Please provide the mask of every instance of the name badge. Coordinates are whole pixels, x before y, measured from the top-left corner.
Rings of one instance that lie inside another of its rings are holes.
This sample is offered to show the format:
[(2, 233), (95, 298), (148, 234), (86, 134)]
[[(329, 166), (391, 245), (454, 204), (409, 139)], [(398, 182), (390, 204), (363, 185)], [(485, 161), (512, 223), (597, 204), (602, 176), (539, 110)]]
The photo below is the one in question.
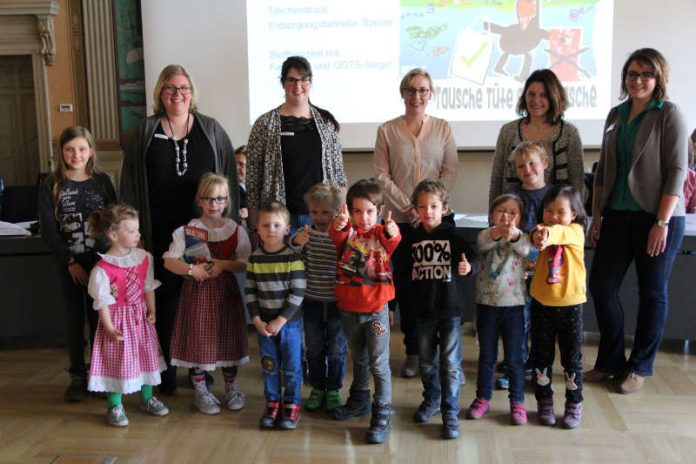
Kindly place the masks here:
[(608, 133), (615, 129), (616, 124), (614, 123), (607, 127), (607, 128), (605, 132), (606, 133)]
[(280, 136), (294, 136), (294, 132), (288, 131), (284, 131), (286, 132), (281, 132)]
[(166, 136), (167, 135), (157, 133), (153, 135), (155, 136), (153, 137), (166, 140), (170, 139)]

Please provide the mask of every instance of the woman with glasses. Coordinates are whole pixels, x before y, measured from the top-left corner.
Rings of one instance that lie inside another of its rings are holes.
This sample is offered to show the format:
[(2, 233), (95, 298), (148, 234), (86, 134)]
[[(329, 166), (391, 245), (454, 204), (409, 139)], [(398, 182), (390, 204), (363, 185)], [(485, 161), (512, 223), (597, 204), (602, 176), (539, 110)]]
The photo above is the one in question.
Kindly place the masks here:
[(314, 185), (321, 182), (330, 183), (340, 188), (345, 196), (347, 182), (338, 132), (339, 124), (331, 113), (312, 104), (309, 99), (313, 76), (310, 63), (302, 56), (290, 56), (282, 64), (280, 82), (284, 91), (284, 102), (279, 106), (260, 116), (253, 125), (247, 146), (247, 176), (246, 183), (249, 218), (248, 222), (252, 235), (252, 241), (257, 242), (257, 211), (262, 202), (277, 201), (285, 205), (291, 213), (291, 230), (310, 224), (311, 220), (304, 199), (305, 193)]
[(229, 214), (236, 218), (238, 211), (238, 185), (233, 147), (227, 133), (216, 120), (198, 112), (196, 86), (184, 67), (179, 65), (168, 65), (161, 72), (154, 88), (154, 114), (146, 118), (132, 133), (124, 153), (121, 181), (121, 200), (139, 209), (141, 230), (145, 248), (155, 256), (155, 277), (163, 284), (156, 290), (157, 308), (157, 329), (159, 340), (169, 368), (162, 375), (160, 390), (164, 393), (174, 393), (176, 389), (176, 370), (170, 366), (170, 342), (182, 278), (165, 270), (161, 258), (168, 249), (174, 230), (196, 216), (195, 199), (198, 183), (204, 174), (212, 172), (226, 176), (229, 180), (230, 197), (227, 205)]
[[(596, 245), (589, 282), (600, 333), (600, 341), (594, 369), (585, 374), (586, 381), (601, 381), (613, 376), (620, 382), (620, 391), (626, 394), (638, 391), (653, 372), (653, 363), (664, 331), (668, 310), (668, 282), (674, 260), (683, 239), (685, 223), (685, 205), (681, 195), (687, 168), (688, 135), (683, 117), (676, 105), (667, 100), (668, 62), (656, 49), (644, 48), (631, 53), (622, 70), (620, 96), (627, 99), (611, 110), (606, 120), (599, 162), (594, 185), (592, 222), (588, 234), (589, 242)], [(618, 294), (622, 281), (631, 262), (635, 263), (638, 280), (639, 303), (634, 341), (628, 360), (625, 353), (624, 328), (624, 310)]]
[[(400, 315), (400, 321), (407, 357), (401, 372), (402, 377), (415, 377), (419, 371), (419, 353), (415, 323), (415, 311), (409, 291), (410, 277), (410, 238), (420, 223), (419, 215), (411, 202), (411, 196), (416, 186), (424, 179), (439, 180), (449, 193), (457, 180), (458, 158), (456, 145), (452, 129), (447, 121), (426, 114), (427, 106), (432, 96), (433, 89), (431, 76), (424, 70), (417, 68), (408, 71), (401, 81), (399, 89), (405, 108), (404, 114), (382, 124), (378, 129), (374, 154), (374, 166), (377, 180), (383, 188), (385, 201), (385, 211), (391, 211), (393, 218), (399, 226), (402, 237), (402, 243), (392, 256), (396, 294)], [(450, 210), (443, 221), (453, 223), (453, 214)]]

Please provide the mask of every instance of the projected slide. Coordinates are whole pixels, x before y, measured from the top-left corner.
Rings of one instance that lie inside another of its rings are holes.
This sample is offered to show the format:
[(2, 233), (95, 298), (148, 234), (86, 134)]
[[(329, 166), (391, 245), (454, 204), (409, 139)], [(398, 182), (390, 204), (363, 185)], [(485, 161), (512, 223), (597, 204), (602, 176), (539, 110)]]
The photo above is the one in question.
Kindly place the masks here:
[(404, 111), (397, 87), (403, 74), (413, 67), (424, 67), (433, 77), (435, 89), (429, 108), (429, 113), (454, 121), (504, 121), (514, 118), (514, 109), (525, 79), (534, 69), (551, 68), (559, 77), (568, 91), (571, 107), (566, 116), (576, 119), (603, 119), (610, 106), (613, 0), (379, 0), (323, 1), (256, 0), (247, 2), (250, 103), (250, 120), (283, 102), (283, 92), (278, 80), (281, 62), (292, 53), (309, 58), (314, 70), (313, 101), (331, 110), (342, 123), (382, 122)]

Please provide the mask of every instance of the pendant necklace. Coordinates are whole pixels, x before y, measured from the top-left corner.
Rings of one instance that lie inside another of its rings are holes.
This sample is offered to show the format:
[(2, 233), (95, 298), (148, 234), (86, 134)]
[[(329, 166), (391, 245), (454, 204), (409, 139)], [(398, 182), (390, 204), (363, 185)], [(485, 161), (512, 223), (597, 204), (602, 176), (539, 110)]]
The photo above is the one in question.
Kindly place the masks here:
[(189, 112), (186, 122), (186, 130), (183, 142), (183, 149), (180, 149), (177, 139), (176, 140), (172, 124), (167, 114), (166, 117), (171, 133), (171, 138), (173, 142), (175, 151), (175, 167), (177, 176), (182, 177), (187, 170), (188, 165), (187, 162), (187, 151), (188, 137), (187, 139), (190, 116)]

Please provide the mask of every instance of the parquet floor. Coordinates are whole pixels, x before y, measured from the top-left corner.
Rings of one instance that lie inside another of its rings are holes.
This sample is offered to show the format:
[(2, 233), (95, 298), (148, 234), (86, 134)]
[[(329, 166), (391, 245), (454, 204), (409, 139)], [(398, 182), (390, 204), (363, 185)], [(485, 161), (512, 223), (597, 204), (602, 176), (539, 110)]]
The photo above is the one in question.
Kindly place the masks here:
[[(411, 463), (595, 463), (696, 463), (696, 357), (676, 351), (661, 351), (656, 362), (656, 373), (636, 395), (619, 395), (608, 385), (586, 384), (583, 423), (579, 429), (573, 431), (537, 426), (535, 413), (530, 413), (530, 424), (519, 427), (508, 426), (508, 404), (505, 392), (495, 392), (490, 414), (478, 421), (461, 420), (462, 438), (450, 441), (441, 440), (439, 415), (429, 424), (415, 425), (410, 418), (421, 399), (421, 380), (394, 377), (393, 390), (396, 411), (390, 440), (385, 445), (366, 445), (363, 441), (369, 418), (337, 423), (322, 413), (303, 413), (297, 431), (260, 431), (257, 426), (263, 403), (262, 385), (255, 336), (250, 336), (252, 362), (241, 369), (240, 382), (248, 400), (246, 409), (236, 413), (224, 409), (219, 416), (203, 416), (191, 406), (193, 391), (186, 386), (185, 372), (180, 370), (180, 388), (176, 396), (162, 398), (172, 411), (166, 419), (145, 416), (137, 407), (138, 394), (123, 398), (132, 425), (122, 430), (109, 426), (104, 419), (105, 400), (92, 397), (79, 404), (65, 404), (61, 398), (68, 379), (63, 370), (66, 359), (63, 348), (10, 350), (0, 350), (0, 463), (252, 463), (375, 463), (388, 462)], [(464, 336), (464, 367), (468, 382), (462, 391), (460, 403), (463, 409), (474, 399), (477, 350), (475, 339), (471, 334)], [(400, 332), (392, 336), (392, 369), (397, 372), (403, 360)], [(586, 344), (586, 369), (590, 369), (596, 350), (592, 344)], [(218, 371), (213, 392), (222, 397), (223, 387), (221, 375)], [(536, 410), (533, 395), (528, 389), (526, 400), (529, 410)], [(562, 378), (557, 374), (554, 379), (558, 392), (562, 391)], [(557, 414), (562, 412), (562, 394), (557, 394)], [(305, 385), (304, 398), (310, 389)]]

